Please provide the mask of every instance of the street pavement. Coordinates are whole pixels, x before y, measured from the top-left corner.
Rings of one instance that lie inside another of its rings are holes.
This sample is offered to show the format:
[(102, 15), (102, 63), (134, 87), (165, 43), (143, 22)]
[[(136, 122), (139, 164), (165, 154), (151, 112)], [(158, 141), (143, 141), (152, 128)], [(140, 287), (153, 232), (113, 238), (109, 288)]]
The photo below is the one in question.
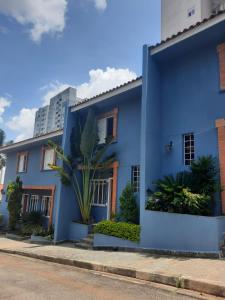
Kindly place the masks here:
[(33, 299), (44, 300), (53, 299), (68, 300), (66, 299), (93, 300), (98, 299), (103, 300), (116, 299), (129, 300), (138, 299), (171, 300), (210, 299), (219, 299), (212, 296), (202, 296), (198, 293), (194, 293), (174, 288), (146, 282), (121, 276), (91, 271), (44, 261), (8, 254), (0, 253), (0, 299), (33, 300)]

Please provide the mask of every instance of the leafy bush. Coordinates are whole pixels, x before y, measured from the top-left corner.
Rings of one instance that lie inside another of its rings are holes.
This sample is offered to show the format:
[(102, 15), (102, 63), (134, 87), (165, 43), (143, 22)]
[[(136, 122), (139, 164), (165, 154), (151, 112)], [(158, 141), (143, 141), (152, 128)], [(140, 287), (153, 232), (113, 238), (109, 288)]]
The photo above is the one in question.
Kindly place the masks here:
[(218, 171), (216, 159), (211, 156), (202, 156), (192, 163), (190, 168), (190, 172), (184, 172), (178, 173), (175, 178), (173, 175), (167, 176), (160, 180), (156, 181), (156, 190), (149, 198), (146, 205), (146, 209), (160, 211), (181, 213), (188, 214), (208, 215), (212, 215), (213, 205), (214, 193), (219, 190), (218, 177), (217, 179)]
[[(202, 215), (210, 215), (211, 213), (210, 206), (211, 200), (210, 196), (191, 193), (187, 188), (183, 188), (180, 192), (175, 193), (173, 198), (166, 199), (164, 194), (161, 192), (157, 192), (152, 195), (149, 199), (147, 203), (146, 208), (147, 209), (155, 211), (161, 211), (168, 212), (185, 214)], [(167, 205), (165, 205), (165, 198), (167, 201)]]
[(104, 221), (102, 221), (96, 225), (93, 232), (108, 235), (124, 239), (124, 240), (128, 240), (132, 241), (137, 242), (140, 240), (140, 225), (133, 224), (122, 222)]
[(15, 182), (11, 182), (7, 187), (8, 208), (9, 214), (9, 225), (10, 229), (14, 230), (19, 219), (21, 211), (21, 203), (23, 190), (22, 187), (22, 182), (19, 177), (17, 177)]
[(22, 222), (25, 224), (41, 224), (41, 220), (42, 214), (40, 212), (32, 211), (33, 212), (25, 213), (22, 215)]
[(46, 232), (41, 225), (35, 224), (23, 224), (21, 228), (21, 231), (22, 235), (27, 236), (29, 236), (33, 234), (38, 235), (42, 235)]
[(127, 183), (127, 184), (120, 197), (120, 219), (125, 222), (138, 224), (139, 215), (136, 199), (132, 186), (130, 183)]
[(217, 162), (216, 158), (215, 158), (210, 155), (208, 156), (202, 156), (198, 158), (191, 165), (192, 183), (191, 190), (196, 193), (209, 195), (211, 196), (220, 189), (217, 176), (218, 176), (218, 169)]

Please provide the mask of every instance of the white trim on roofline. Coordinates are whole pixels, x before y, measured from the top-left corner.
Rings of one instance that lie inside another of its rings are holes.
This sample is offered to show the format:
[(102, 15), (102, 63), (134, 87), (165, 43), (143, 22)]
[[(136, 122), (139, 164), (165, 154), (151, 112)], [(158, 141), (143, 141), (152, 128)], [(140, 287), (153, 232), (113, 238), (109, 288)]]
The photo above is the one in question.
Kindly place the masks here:
[(142, 78), (122, 86), (114, 89), (112, 91), (106, 92), (107, 93), (95, 97), (95, 98), (85, 101), (82, 103), (78, 104), (71, 108), (71, 112), (74, 112), (92, 105), (100, 102), (107, 99), (129, 90), (137, 87), (141, 85), (142, 83)]
[(212, 18), (212, 19), (202, 23), (203, 24), (197, 25), (195, 27), (185, 32), (179, 34), (178, 36), (171, 39), (164, 43), (154, 47), (153, 49), (150, 49), (150, 54), (153, 55), (174, 45), (180, 42), (209, 28), (225, 20), (225, 14), (221, 14), (216, 17)]
[(63, 135), (63, 130), (60, 130), (52, 132), (36, 137), (35, 137), (25, 140), (12, 144), (1, 147), (0, 148), (0, 152), (4, 152), (3, 153), (9, 150), (11, 150), (24, 146), (37, 142), (43, 141), (51, 138), (56, 137)]

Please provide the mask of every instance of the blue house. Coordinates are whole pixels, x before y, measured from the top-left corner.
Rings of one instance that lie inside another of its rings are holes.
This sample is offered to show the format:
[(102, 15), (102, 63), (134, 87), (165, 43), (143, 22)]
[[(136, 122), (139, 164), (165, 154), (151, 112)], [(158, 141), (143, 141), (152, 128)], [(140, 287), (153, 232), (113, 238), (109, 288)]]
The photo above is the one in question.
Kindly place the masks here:
[[(145, 45), (143, 49), (143, 76), (98, 96), (78, 102), (75, 106), (66, 108), (64, 131), (54, 132), (40, 137), (3, 147), (1, 151), (8, 156), (5, 186), (19, 174), (24, 184), (23, 209), (27, 211), (31, 207), (41, 207), (49, 225), (54, 223), (55, 233), (55, 241), (74, 240), (73, 220), (80, 220), (78, 207), (72, 188), (61, 184), (54, 171), (46, 170), (48, 164), (55, 160), (54, 154), (46, 146), (48, 140), (55, 140), (63, 149), (66, 154), (70, 155), (70, 138), (77, 116), (86, 117), (89, 108), (94, 108), (97, 113), (100, 143), (109, 135), (113, 137), (114, 141), (109, 150), (117, 153), (117, 160), (102, 177), (97, 179), (95, 183), (99, 190), (98, 196), (93, 200), (92, 215), (95, 222), (105, 219), (109, 219), (111, 215), (119, 211), (119, 197), (127, 182), (132, 180), (138, 196), (140, 209), (141, 241), (138, 247), (165, 250), (218, 253), (220, 244), (225, 227), (225, 191), (218, 195), (213, 217), (195, 216), (146, 211), (147, 189), (154, 189), (153, 182), (165, 175), (172, 174), (188, 169), (192, 161), (202, 155), (213, 155), (219, 159), (221, 185), (225, 186), (225, 41), (224, 31), (225, 25), (225, 13), (218, 14), (154, 46)], [(7, 198), (3, 197), (1, 210), (6, 215)]]

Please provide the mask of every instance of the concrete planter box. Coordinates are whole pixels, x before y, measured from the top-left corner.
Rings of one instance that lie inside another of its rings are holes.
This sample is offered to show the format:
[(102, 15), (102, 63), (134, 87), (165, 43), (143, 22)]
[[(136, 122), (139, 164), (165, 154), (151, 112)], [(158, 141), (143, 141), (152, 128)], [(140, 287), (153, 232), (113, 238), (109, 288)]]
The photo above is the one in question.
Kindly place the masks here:
[(52, 241), (48, 239), (45, 237), (41, 236), (31, 235), (30, 242), (34, 243), (47, 244), (52, 244)]
[(102, 234), (96, 233), (98, 234), (94, 234), (94, 247), (97, 248), (128, 248), (130, 249), (139, 248), (139, 243), (134, 242), (127, 240), (126, 240), (112, 236)]
[(17, 234), (11, 233), (6, 233), (6, 238), (18, 241), (26, 240), (28, 238), (30, 237), (28, 237), (22, 236)]
[(225, 216), (213, 217), (208, 217), (192, 215), (178, 214), (145, 210), (141, 216), (141, 225), (142, 229), (141, 234), (141, 247), (149, 249), (164, 250), (185, 252), (210, 253), (219, 253), (220, 244), (223, 239), (223, 234), (225, 231)]
[(90, 233), (91, 229), (91, 225), (83, 224), (81, 223), (71, 222), (69, 230), (69, 240), (74, 241), (79, 241), (84, 238)]

